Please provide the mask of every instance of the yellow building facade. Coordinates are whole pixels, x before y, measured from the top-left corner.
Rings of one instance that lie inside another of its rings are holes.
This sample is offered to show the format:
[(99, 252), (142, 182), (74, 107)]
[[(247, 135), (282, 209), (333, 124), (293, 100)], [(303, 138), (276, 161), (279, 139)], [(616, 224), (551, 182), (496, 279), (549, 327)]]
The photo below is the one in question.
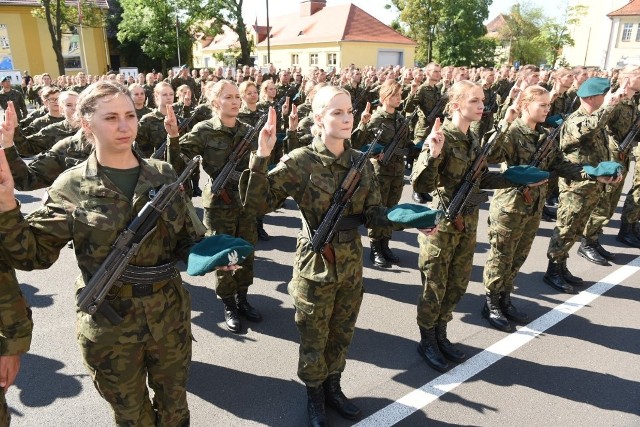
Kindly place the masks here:
[[(28, 70), (31, 75), (47, 72), (54, 78), (58, 76), (58, 66), (53, 48), (46, 21), (35, 17), (30, 13), (34, 6), (28, 5), (15, 5), (16, 2), (0, 1), (0, 70)], [(80, 71), (84, 71), (89, 74), (102, 74), (107, 71), (108, 59), (108, 50), (105, 29), (83, 27), (80, 34), (66, 34), (63, 38), (62, 48), (65, 59), (65, 74), (74, 74)]]

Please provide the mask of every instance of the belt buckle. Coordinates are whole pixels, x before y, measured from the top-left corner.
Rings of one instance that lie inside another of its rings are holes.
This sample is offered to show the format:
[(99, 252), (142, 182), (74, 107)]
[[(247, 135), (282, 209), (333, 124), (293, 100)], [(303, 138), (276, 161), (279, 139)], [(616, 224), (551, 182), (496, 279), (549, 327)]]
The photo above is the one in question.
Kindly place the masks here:
[(145, 284), (133, 284), (131, 285), (132, 291), (132, 297), (141, 297), (148, 296), (152, 294), (153, 294), (153, 284), (151, 283), (147, 283)]

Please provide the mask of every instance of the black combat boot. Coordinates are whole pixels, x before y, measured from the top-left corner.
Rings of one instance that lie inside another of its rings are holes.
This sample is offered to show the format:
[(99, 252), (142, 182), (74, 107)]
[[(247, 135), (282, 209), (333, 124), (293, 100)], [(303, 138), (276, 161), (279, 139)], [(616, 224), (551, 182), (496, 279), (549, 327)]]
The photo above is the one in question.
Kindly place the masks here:
[(594, 243), (588, 243), (585, 238), (581, 238), (581, 244), (578, 250), (578, 254), (582, 257), (595, 264), (606, 266), (609, 265), (608, 261), (598, 252)]
[(309, 387), (308, 385), (307, 390), (308, 403), (307, 401), (307, 409), (310, 427), (327, 427), (327, 422), (325, 410), (325, 399), (322, 386), (314, 387)]
[(453, 344), (448, 340), (447, 335), (447, 322), (439, 322), (436, 326), (435, 331), (437, 344), (442, 354), (449, 360), (456, 363), (462, 363), (466, 358), (466, 354), (460, 350)]
[(249, 320), (254, 322), (258, 322), (262, 320), (260, 312), (252, 306), (251, 306), (247, 300), (247, 290), (243, 291), (239, 291), (236, 295), (235, 299), (238, 313), (243, 316)]
[(634, 232), (633, 224), (630, 224), (623, 219), (621, 225), (618, 235), (615, 239), (631, 247), (640, 248), (640, 241)]
[(500, 307), (502, 312), (506, 318), (519, 324), (524, 324), (528, 322), (529, 318), (527, 314), (518, 310), (512, 303), (511, 297), (511, 293), (506, 291), (500, 291)]
[(238, 311), (236, 301), (234, 297), (227, 298), (223, 298), (222, 300), (224, 304), (224, 310), (225, 322), (228, 330), (234, 333), (240, 332), (241, 328), (241, 324), (240, 319), (238, 315)]
[(261, 216), (256, 218), (257, 229), (258, 239), (262, 241), (267, 241), (271, 240), (269, 235), (264, 228), (263, 216)]
[(388, 262), (393, 263), (399, 263), (400, 259), (393, 253), (389, 247), (390, 238), (385, 238), (381, 240), (381, 251), (383, 256)]
[(511, 325), (500, 309), (500, 293), (497, 291), (491, 291), (486, 294), (486, 302), (481, 313), (489, 322), (492, 326), (499, 330), (506, 332), (511, 332)]
[(382, 268), (387, 268), (391, 267), (391, 263), (385, 258), (382, 252), (382, 243), (379, 239), (378, 241), (371, 241), (370, 260), (373, 262), (374, 266)]
[(612, 260), (615, 258), (615, 254), (608, 251), (599, 243), (599, 240), (596, 240), (593, 244), (596, 250), (601, 256), (607, 260)]
[(557, 219), (557, 213), (547, 206), (545, 205), (543, 208), (542, 212), (541, 219), (548, 222), (555, 222)]
[(328, 376), (323, 385), (325, 401), (328, 406), (336, 410), (343, 417), (351, 420), (355, 420), (361, 415), (361, 410), (346, 397), (342, 391), (340, 385), (341, 373), (336, 373)]
[(427, 193), (419, 193), (414, 191), (412, 195), (412, 199), (417, 203), (422, 204), (428, 203), (427, 202), (432, 200), (431, 194)]
[(567, 265), (567, 261), (566, 259), (558, 262), (561, 264), (561, 270), (562, 276), (566, 282), (567, 282), (572, 285), (581, 285), (584, 283), (583, 279), (579, 277), (572, 274), (568, 269)]
[(441, 372), (445, 372), (448, 367), (448, 365), (443, 355), (440, 350), (436, 339), (435, 328), (427, 329), (420, 327), (421, 340), (418, 346), (418, 352), (425, 360), (429, 366)]
[(548, 267), (543, 279), (545, 283), (558, 290), (565, 293), (574, 294), (575, 292), (573, 286), (566, 282), (563, 276), (562, 267), (562, 261), (549, 260)]

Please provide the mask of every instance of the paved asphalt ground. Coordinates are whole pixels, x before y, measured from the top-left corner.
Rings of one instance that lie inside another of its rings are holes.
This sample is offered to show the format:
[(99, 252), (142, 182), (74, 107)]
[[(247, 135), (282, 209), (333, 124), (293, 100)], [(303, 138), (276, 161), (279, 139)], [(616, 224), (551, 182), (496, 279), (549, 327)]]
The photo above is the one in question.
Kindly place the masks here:
[[(365, 295), (343, 380), (344, 391), (361, 407), (366, 418), (433, 380), (450, 391), (396, 420), (397, 425), (636, 426), (640, 425), (640, 282), (640, 250), (625, 247), (614, 239), (619, 223), (620, 202), (617, 213), (605, 231), (602, 243), (618, 255), (612, 266), (595, 266), (576, 255), (577, 245), (572, 248), (569, 268), (589, 281), (585, 289), (631, 262), (631, 274), (615, 286), (610, 276), (603, 295), (587, 302), (585, 307), (538, 334), (518, 326), (520, 333), (510, 336), (522, 345), (504, 351), (505, 356), (489, 366), (485, 361), (497, 353), (482, 351), (510, 335), (488, 327), (480, 312), (483, 303), (482, 272), (488, 250), (485, 208), (482, 212), (471, 281), (449, 327), (449, 337), (474, 358), (459, 367), (476, 369), (465, 382), (458, 376), (440, 376), (417, 355), (416, 303), (421, 287), (417, 264), (416, 230), (395, 233), (392, 247), (401, 258), (400, 266), (385, 270), (372, 268), (365, 248)], [(243, 334), (233, 335), (224, 328), (221, 300), (216, 300), (211, 277), (195, 278), (182, 273), (192, 297), (194, 346), (188, 397), (194, 426), (306, 426), (305, 388), (296, 377), (298, 338), (293, 320), (294, 310), (285, 288), (291, 276), (296, 237), (300, 224), (295, 205), (290, 199), (281, 211), (268, 215), (265, 221), (272, 240), (257, 243), (256, 279), (251, 291), (251, 302), (263, 312), (264, 321), (256, 324), (245, 322)], [(112, 426), (111, 412), (94, 388), (82, 363), (75, 340), (73, 286), (78, 271), (72, 249), (64, 248), (57, 263), (46, 272), (17, 272), (22, 288), (32, 305), (35, 327), (31, 351), (22, 358), (22, 371), (7, 396), (13, 415), (13, 426)], [(515, 303), (534, 319), (553, 315), (552, 310), (573, 296), (558, 293), (541, 281), (547, 262), (545, 255), (553, 224), (543, 221), (531, 253), (516, 281)], [(26, 213), (38, 207), (44, 190), (17, 194)], [(353, 425), (329, 410), (330, 423), (335, 426)], [(370, 425), (389, 425), (379, 419), (365, 419)], [(401, 201), (410, 202), (410, 191), (407, 185)], [(573, 299), (566, 307), (572, 310), (580, 307)], [(391, 409), (406, 409), (407, 405), (395, 405)]]

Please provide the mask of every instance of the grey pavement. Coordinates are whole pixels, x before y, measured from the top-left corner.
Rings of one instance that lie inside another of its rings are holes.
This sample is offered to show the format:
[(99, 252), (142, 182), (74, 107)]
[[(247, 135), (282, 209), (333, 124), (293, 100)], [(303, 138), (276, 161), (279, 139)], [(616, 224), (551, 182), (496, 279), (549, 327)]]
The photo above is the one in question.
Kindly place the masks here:
[[(492, 425), (640, 426), (640, 274), (635, 274), (593, 302), (448, 393), (397, 424), (405, 426), (442, 425)], [(257, 243), (255, 282), (250, 291), (250, 301), (263, 312), (264, 320), (256, 324), (245, 322), (243, 334), (233, 335), (224, 328), (222, 305), (213, 292), (212, 277), (182, 276), (192, 296), (194, 348), (189, 387), (191, 426), (306, 426), (305, 389), (296, 376), (298, 345), (291, 300), (286, 291), (295, 254), (295, 238), (300, 226), (295, 204), (289, 199), (283, 209), (266, 217), (265, 223), (272, 240)], [(21, 373), (6, 397), (13, 412), (13, 426), (109, 426), (113, 423), (108, 405), (100, 398), (85, 370), (75, 340), (74, 311), (74, 279), (78, 272), (72, 249), (64, 248), (57, 263), (47, 271), (17, 273), (23, 289), (33, 307), (35, 326), (31, 352), (23, 356)], [(401, 259), (400, 265), (388, 270), (372, 268), (365, 248), (365, 295), (343, 380), (343, 390), (362, 407), (365, 418), (439, 376), (417, 354), (416, 304), (421, 287), (417, 264), (416, 230), (396, 232), (391, 246)], [(482, 211), (471, 281), (449, 327), (449, 336), (472, 357), (508, 335), (489, 327), (480, 312), (483, 303), (482, 270), (488, 253), (486, 209)], [(554, 224), (543, 221), (529, 257), (516, 281), (515, 303), (535, 320), (569, 298), (541, 282), (547, 261), (545, 253)], [(625, 247), (615, 240), (621, 203), (601, 242), (618, 256), (611, 267), (596, 266), (577, 256), (575, 245), (568, 263), (571, 270), (593, 284), (640, 255), (640, 250)], [(17, 194), (26, 213), (38, 206), (45, 190)], [(340, 418), (329, 409), (331, 426), (354, 425)], [(405, 186), (402, 202), (410, 202), (410, 188)]]

